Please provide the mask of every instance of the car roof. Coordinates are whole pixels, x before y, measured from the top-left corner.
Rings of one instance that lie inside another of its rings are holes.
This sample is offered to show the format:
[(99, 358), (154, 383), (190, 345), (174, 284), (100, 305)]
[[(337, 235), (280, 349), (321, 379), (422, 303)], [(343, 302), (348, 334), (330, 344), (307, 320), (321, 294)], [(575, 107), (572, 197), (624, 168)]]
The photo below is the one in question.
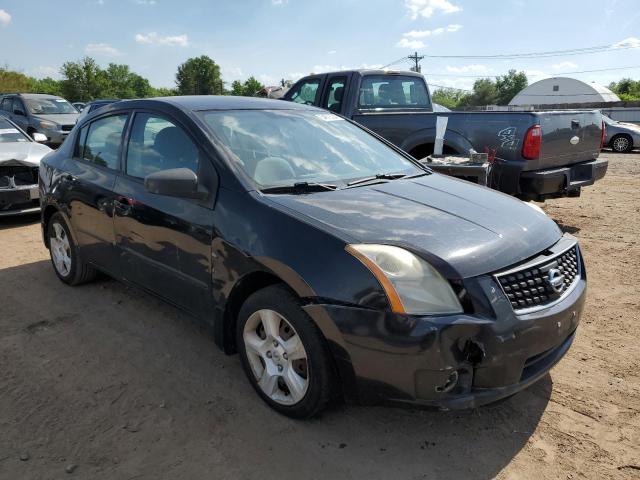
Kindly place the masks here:
[[(207, 110), (242, 110), (246, 109), (265, 110), (316, 110), (316, 107), (279, 100), (253, 97), (225, 96), (203, 95), (196, 95), (194, 96), (180, 96), (158, 97), (147, 100), (151, 102), (159, 102), (171, 104), (183, 109), (192, 111)], [(133, 100), (137, 102), (144, 102), (144, 100)]]
[[(328, 72), (316, 73), (312, 73), (307, 76), (334, 75), (340, 75), (351, 74), (356, 73), (362, 76), (379, 75), (398, 75), (409, 76), (422, 77), (421, 73), (410, 71), (393, 70), (381, 69), (355, 69), (351, 70), (344, 70)], [(302, 78), (306, 78), (306, 76)]]
[(29, 93), (17, 93), (11, 95), (15, 95), (27, 98), (63, 98), (56, 95), (47, 94)]

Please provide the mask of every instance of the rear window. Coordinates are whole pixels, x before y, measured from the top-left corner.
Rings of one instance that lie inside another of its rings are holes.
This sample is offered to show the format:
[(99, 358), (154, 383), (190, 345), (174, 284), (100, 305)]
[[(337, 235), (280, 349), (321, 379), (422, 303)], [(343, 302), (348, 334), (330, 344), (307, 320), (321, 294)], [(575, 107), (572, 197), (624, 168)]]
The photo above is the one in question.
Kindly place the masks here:
[(415, 109), (427, 109), (431, 107), (425, 84), (422, 78), (418, 77), (387, 75), (363, 77), (360, 87), (358, 101), (358, 105), (360, 109)]

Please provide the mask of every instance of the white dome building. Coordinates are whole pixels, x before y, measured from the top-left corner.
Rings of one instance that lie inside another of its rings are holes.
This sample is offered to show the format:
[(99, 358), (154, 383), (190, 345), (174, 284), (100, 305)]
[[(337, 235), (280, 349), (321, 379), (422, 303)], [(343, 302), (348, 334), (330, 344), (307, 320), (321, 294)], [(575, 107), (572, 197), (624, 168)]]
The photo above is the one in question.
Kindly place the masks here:
[(576, 79), (564, 77), (555, 77), (541, 80), (530, 85), (517, 94), (508, 104), (521, 106), (530, 105), (559, 104), (616, 102), (621, 101), (619, 97), (609, 89), (601, 85), (594, 83), (586, 83)]

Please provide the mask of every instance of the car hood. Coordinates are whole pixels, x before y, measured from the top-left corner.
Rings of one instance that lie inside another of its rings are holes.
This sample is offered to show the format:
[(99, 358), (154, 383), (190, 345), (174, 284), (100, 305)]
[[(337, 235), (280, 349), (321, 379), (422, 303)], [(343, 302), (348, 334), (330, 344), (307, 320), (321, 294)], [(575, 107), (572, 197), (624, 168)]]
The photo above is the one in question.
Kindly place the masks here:
[(51, 122), (61, 125), (75, 125), (76, 122), (80, 114), (78, 113), (70, 113), (68, 114), (33, 114), (34, 118)]
[(397, 180), (382, 184), (303, 195), (270, 195), (269, 199), (287, 210), (292, 210), (334, 230), (349, 242), (392, 244), (408, 248), (429, 258), (435, 256), (455, 269), (461, 277), (470, 277), (500, 270), (537, 254), (556, 243), (562, 236), (560, 229), (550, 218), (521, 201), (490, 189), (438, 174), (433, 174), (413, 179)]
[(38, 166), (42, 158), (48, 153), (52, 151), (48, 146), (34, 142), (11, 142), (7, 143), (0, 143), (0, 165), (7, 165), (14, 163), (30, 166)]

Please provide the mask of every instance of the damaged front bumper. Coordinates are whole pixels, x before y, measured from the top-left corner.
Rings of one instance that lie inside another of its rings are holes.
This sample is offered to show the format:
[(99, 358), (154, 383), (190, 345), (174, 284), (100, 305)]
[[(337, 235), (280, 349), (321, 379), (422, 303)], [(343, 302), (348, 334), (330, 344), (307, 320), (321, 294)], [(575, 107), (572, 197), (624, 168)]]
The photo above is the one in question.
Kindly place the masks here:
[(37, 182), (37, 167), (30, 165), (26, 166), (22, 165), (17, 162), (7, 162), (0, 166), (0, 217), (26, 214), (40, 211), (39, 198), (39, 190)]
[(539, 380), (565, 355), (573, 341), (586, 297), (586, 277), (583, 270), (571, 291), (559, 301), (548, 307), (524, 314), (516, 314), (494, 277), (486, 276), (470, 279), (465, 285), (474, 299), (475, 313), (435, 317), (402, 316), (396, 314), (348, 306), (311, 304), (304, 308), (321, 328), (329, 342), (347, 398), (361, 404), (390, 403), (410, 404), (447, 409), (472, 408), (508, 397)]

